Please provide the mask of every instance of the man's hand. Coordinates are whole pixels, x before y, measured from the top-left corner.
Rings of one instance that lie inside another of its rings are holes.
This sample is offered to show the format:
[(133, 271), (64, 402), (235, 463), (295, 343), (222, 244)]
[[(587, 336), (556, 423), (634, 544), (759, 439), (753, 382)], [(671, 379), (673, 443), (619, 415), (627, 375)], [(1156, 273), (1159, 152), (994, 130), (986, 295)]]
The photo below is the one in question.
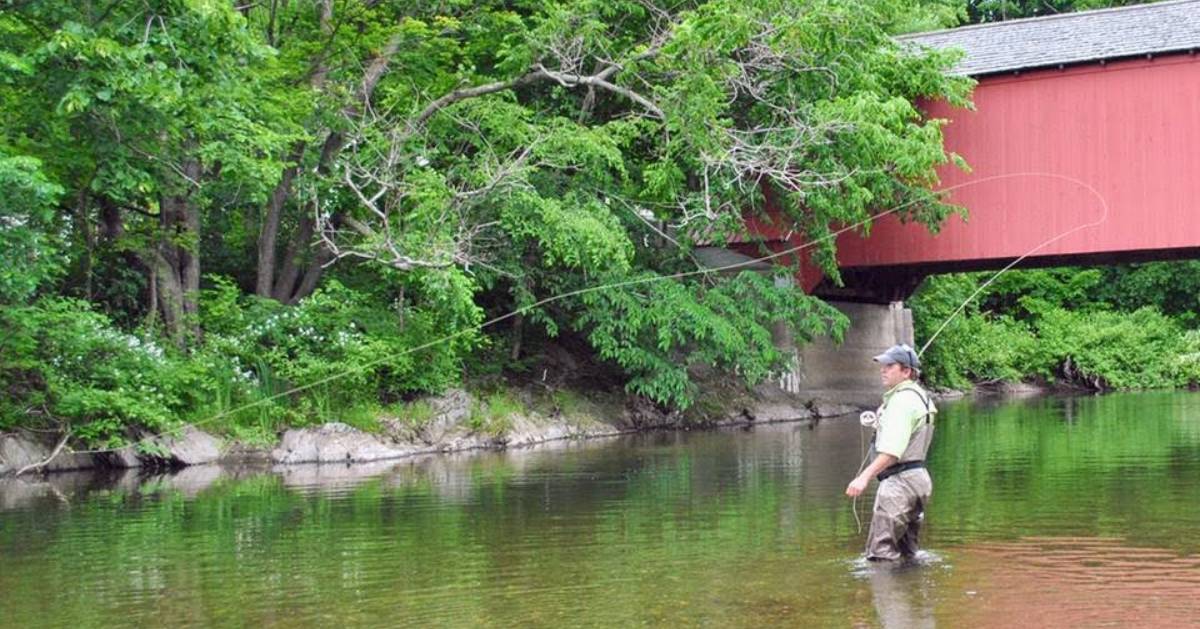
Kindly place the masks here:
[(862, 494), (866, 489), (869, 483), (870, 477), (865, 475), (860, 475), (853, 480), (847, 487), (845, 492), (847, 496), (856, 497)]
[(865, 469), (847, 486), (846, 495), (852, 497), (856, 497), (862, 494), (866, 490), (871, 478), (875, 477), (881, 471), (897, 462), (897, 457), (886, 453), (881, 453), (876, 456), (874, 461)]

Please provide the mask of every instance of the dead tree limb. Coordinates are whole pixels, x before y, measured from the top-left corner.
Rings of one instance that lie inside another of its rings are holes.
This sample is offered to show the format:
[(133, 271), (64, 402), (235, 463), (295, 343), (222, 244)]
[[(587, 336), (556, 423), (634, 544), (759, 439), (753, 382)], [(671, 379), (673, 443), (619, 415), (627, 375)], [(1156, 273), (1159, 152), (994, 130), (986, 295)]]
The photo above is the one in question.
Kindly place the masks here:
[(47, 458), (40, 462), (27, 465), (18, 470), (14, 473), (14, 477), (18, 477), (27, 472), (34, 470), (40, 470), (52, 462), (62, 451), (72, 434), (70, 430), (66, 430), (55, 448)]

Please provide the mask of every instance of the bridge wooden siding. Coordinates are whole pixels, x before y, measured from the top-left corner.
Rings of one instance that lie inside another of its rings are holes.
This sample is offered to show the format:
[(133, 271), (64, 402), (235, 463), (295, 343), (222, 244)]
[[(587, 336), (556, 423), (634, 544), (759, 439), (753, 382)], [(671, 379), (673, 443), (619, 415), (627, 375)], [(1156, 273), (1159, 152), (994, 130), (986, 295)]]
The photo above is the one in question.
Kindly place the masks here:
[[(1076, 233), (1039, 251), (1037, 257), (1122, 257), (1139, 251), (1153, 257), (1170, 257), (1172, 250), (1196, 251), (1200, 243), (1200, 56), (1185, 53), (1157, 58), (1025, 73), (1009, 77), (984, 77), (974, 92), (975, 111), (955, 110), (940, 102), (928, 106), (929, 115), (953, 121), (944, 129), (947, 149), (962, 155), (973, 168), (970, 174), (949, 167), (939, 172), (946, 187), (998, 175), (1018, 173), (1050, 173), (1076, 178), (1094, 187), (1109, 203), (1105, 224)], [(1061, 232), (1101, 219), (1103, 210), (1098, 198), (1076, 183), (1044, 177), (1024, 176), (990, 181), (952, 191), (950, 200), (969, 209), (968, 221), (952, 217), (937, 236), (924, 228), (885, 219), (874, 228), (870, 239), (847, 235), (839, 240), (839, 262), (848, 268), (914, 264), (979, 267), (1005, 263)]]
[[(1180, 53), (1154, 57), (982, 77), (974, 93), (975, 111), (956, 109), (939, 102), (924, 106), (930, 116), (951, 120), (944, 129), (947, 150), (961, 154), (971, 166), (969, 174), (948, 165), (939, 171), (944, 188), (979, 181), (951, 192), (948, 200), (968, 209), (968, 218), (950, 217), (936, 236), (918, 224), (903, 224), (892, 216), (876, 221), (869, 238), (846, 233), (838, 239), (839, 262), (849, 287), (835, 289), (808, 264), (799, 277), (806, 289), (831, 296), (866, 301), (902, 300), (927, 274), (999, 268), (1055, 236), (1104, 217), (1103, 203), (1085, 187), (1062, 178), (1018, 173), (1040, 173), (1070, 177), (1091, 185), (1109, 204), (1104, 224), (1074, 233), (1037, 251), (1022, 266), (1107, 263), (1200, 257), (1200, 54)], [(794, 233), (784, 241), (778, 231), (768, 236), (776, 250), (803, 243), (804, 234)]]

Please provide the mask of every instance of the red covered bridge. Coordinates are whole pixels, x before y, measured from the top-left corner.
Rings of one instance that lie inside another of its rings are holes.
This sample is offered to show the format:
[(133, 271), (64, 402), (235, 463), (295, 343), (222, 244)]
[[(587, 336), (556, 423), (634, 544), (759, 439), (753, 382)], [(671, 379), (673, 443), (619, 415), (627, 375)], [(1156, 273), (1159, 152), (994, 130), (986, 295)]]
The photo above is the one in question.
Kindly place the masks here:
[[(949, 166), (940, 173), (951, 202), (968, 209), (968, 218), (951, 217), (936, 236), (922, 226), (885, 218), (876, 223), (869, 238), (844, 233), (837, 243), (845, 287), (837, 287), (810, 268), (800, 274), (806, 289), (829, 298), (880, 303), (904, 300), (928, 274), (999, 268), (1070, 229), (1102, 221), (1099, 225), (1079, 230), (1036, 251), (1020, 266), (1096, 264), (1200, 257), (1200, 54), (1200, 1), (1187, 0), (965, 27), (904, 37), (912, 45), (963, 48), (967, 54), (954, 71), (976, 77), (975, 112), (933, 103), (925, 107), (931, 116), (951, 120), (944, 130), (947, 149), (963, 156), (973, 169), (969, 174)], [(791, 245), (801, 244), (803, 235), (793, 235)]]
[[(869, 238), (848, 232), (836, 242), (844, 286), (836, 286), (812, 266), (803, 266), (799, 279), (807, 291), (829, 298), (851, 317), (851, 327), (841, 347), (822, 341), (801, 348), (797, 372), (785, 375), (780, 384), (793, 391), (857, 401), (877, 398), (878, 379), (868, 357), (896, 341), (913, 342), (911, 316), (900, 303), (930, 274), (1000, 268), (1029, 253), (1020, 266), (1099, 264), (1200, 257), (1200, 54), (1200, 0), (1177, 1), (975, 26), (903, 37), (914, 46), (962, 48), (967, 54), (954, 71), (977, 78), (973, 112), (933, 102), (925, 107), (929, 115), (950, 120), (944, 130), (947, 149), (963, 156), (973, 169), (969, 174), (948, 166), (940, 174), (951, 202), (968, 209), (968, 218), (950, 217), (936, 236), (919, 224), (902, 224), (890, 216), (875, 222)], [(770, 245), (778, 250), (804, 243), (802, 233), (781, 241), (777, 231)]]

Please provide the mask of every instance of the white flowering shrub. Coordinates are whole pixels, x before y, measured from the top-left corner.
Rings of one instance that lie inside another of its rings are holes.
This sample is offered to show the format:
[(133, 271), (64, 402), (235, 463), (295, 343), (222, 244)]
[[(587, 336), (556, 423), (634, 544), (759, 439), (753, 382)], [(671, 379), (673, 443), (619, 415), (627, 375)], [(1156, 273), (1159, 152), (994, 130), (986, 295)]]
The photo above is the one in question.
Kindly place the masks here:
[(394, 400), (414, 392), (436, 391), (460, 379), (464, 355), (480, 341), (477, 327), (481, 313), (470, 300), (473, 288), (458, 277), (432, 273), (411, 288), (425, 308), (383, 301), (332, 281), (295, 307), (241, 295), (233, 282), (217, 278), (201, 298), (202, 339), (189, 353), (159, 343), (151, 330), (144, 335), (124, 332), (82, 300), (46, 299), (29, 306), (0, 307), (0, 387), (0, 429), (34, 423), (69, 429), (76, 438), (89, 445), (117, 445), (143, 430), (156, 431), (187, 420), (216, 428), (250, 422), (261, 433), (272, 433), (282, 425), (337, 419), (345, 409)]
[[(205, 351), (231, 370), (228, 377), (269, 396), (288, 393), (276, 401), (314, 420), (325, 419), (331, 410), (401, 397), (410, 393), (438, 390), (460, 379), (463, 356), (478, 342), (479, 311), (473, 306), (461, 312), (446, 307), (436, 311), (399, 304), (383, 305), (378, 299), (346, 287), (334, 280), (295, 306), (285, 306), (277, 302), (241, 296), (229, 280), (214, 280), (215, 287), (202, 298), (202, 319), (206, 332)], [(455, 279), (430, 275), (418, 289), (453, 294)], [(469, 300), (456, 302), (469, 304), (470, 288), (460, 286)]]
[(154, 341), (117, 330), (104, 315), (93, 311), (86, 302), (67, 299), (49, 299), (30, 306), (0, 308), (0, 326), (7, 332), (0, 337), (0, 380), (5, 388), (4, 399), (0, 404), (0, 423), (11, 425), (41, 416), (46, 424), (62, 426), (87, 443), (109, 444), (121, 441), (133, 426), (155, 429), (167, 426), (196, 401), (198, 392), (184, 362)]

